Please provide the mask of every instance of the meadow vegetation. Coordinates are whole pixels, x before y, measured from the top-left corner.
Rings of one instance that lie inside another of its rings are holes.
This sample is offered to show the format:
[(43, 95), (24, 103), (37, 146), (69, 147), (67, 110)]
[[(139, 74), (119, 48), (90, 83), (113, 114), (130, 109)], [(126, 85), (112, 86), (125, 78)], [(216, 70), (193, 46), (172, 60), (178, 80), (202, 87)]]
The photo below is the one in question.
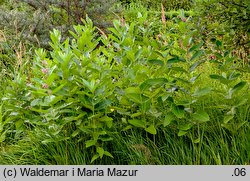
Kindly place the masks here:
[[(60, 10), (60, 6), (43, 6), (59, 12), (52, 14), (63, 18), (57, 25), (53, 24), (53, 15), (46, 24), (35, 24), (49, 29), (37, 29), (33, 34), (37, 39), (35, 43), (23, 37), (28, 30), (25, 22), (20, 28), (24, 31), (5, 25), (0, 32), (0, 164), (41, 164), (45, 165), (56, 164), (70, 164), (74, 165), (85, 164), (140, 164), (171, 165), (250, 164), (250, 103), (249, 16), (250, 2), (244, 1), (240, 6), (237, 0), (216, 1), (154, 1), (121, 1), (115, 3), (106, 17), (97, 19), (94, 10), (97, 5), (86, 4), (86, 11), (92, 11), (91, 17), (86, 12), (80, 22), (67, 21), (78, 11), (76, 3), (68, 4), (68, 8)], [(30, 6), (29, 1), (24, 1), (10, 11), (22, 12)], [(10, 12), (8, 2), (2, 2), (1, 8)], [(43, 37), (50, 37), (46, 43), (38, 44)], [(66, 31), (56, 27), (70, 24)], [(211, 8), (216, 3), (220, 3), (215, 12)], [(218, 14), (225, 11), (225, 17)], [(34, 12), (30, 8), (29, 17)], [(53, 12), (45, 8), (46, 12)], [(37, 34), (41, 30), (47, 31)]]

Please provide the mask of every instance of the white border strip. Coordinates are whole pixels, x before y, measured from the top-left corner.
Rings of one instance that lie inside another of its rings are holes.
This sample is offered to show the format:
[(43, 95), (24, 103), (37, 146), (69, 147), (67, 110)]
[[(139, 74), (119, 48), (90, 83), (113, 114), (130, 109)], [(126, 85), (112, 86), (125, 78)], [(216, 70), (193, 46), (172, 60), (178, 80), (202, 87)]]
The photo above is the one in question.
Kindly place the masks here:
[(186, 181), (218, 181), (225, 181), (246, 180), (250, 181), (250, 165), (232, 165), (214, 166), (216, 165), (208, 166), (196, 166), (194, 165), (190, 166), (186, 166), (182, 165), (176, 166), (137, 165), (98, 165), (94, 166), (86, 165), (62, 165), (58, 166), (54, 165), (48, 166), (44, 165), (40, 166), (33, 166), (29, 165), (25, 166), (20, 166), (2, 165), (0, 168), (0, 180), (9, 181), (7, 180), (25, 181), (34, 180), (38, 181), (46, 179), (46, 181), (53, 181), (59, 179), (62, 181), (67, 181), (70, 179), (78, 181), (88, 180), (93, 181), (97, 181), (128, 180), (130, 181), (147, 180), (153, 181), (157, 179), (157, 180)]

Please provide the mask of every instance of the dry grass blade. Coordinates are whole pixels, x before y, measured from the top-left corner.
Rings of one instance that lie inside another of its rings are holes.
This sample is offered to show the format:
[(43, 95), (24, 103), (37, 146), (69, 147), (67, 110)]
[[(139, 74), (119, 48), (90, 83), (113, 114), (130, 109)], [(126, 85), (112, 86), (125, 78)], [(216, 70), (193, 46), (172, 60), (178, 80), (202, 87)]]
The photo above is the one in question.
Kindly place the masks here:
[(98, 30), (105, 38), (106, 40), (108, 38), (106, 34), (105, 35), (104, 30), (103, 32), (100, 28), (96, 27)]
[(5, 42), (6, 40), (6, 38), (3, 31), (0, 30), (0, 42)]
[(151, 157), (151, 152), (149, 148), (142, 144), (137, 144), (130, 146), (137, 151), (141, 151), (144, 155), (147, 160), (149, 160)]

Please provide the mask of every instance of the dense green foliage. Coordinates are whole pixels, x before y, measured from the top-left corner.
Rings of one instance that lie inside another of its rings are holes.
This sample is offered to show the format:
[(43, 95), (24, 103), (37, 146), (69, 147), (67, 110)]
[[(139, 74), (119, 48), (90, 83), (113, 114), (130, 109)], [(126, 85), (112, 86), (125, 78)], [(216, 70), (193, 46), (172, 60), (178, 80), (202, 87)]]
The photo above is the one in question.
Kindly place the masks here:
[(114, 0), (94, 0), (89, 1), (69, 0), (64, 1), (54, 0), (39, 1), (33, 0), (12, 0), (4, 3), (0, 8), (0, 28), (3, 29), (13, 36), (10, 38), (15, 38), (19, 41), (35, 44), (41, 47), (49, 48), (49, 32), (54, 28), (59, 29), (63, 34), (63, 40), (69, 35), (68, 30), (72, 28), (72, 25), (77, 24), (81, 24), (81, 18), (85, 17), (87, 13), (94, 21), (95, 25), (102, 29), (113, 24), (110, 20), (112, 16), (111, 11), (119, 12), (119, 9), (112, 9), (114, 3), (118, 1)]
[(138, 4), (140, 4), (144, 6), (145, 7), (152, 9), (159, 9), (161, 8), (161, 4), (163, 4), (167, 11), (168, 10), (175, 10), (182, 9), (187, 10), (191, 9), (192, 6), (194, 2), (193, 0), (170, 0), (172, 1), (166, 0), (153, 0), (155, 1), (149, 0), (120, 0), (122, 3), (128, 5), (133, 3)]
[[(250, 78), (248, 65), (242, 63), (229, 46), (228, 42), (217, 33), (207, 37), (202, 29), (204, 18), (201, 24), (197, 24), (195, 17), (201, 16), (193, 11), (180, 10), (168, 12), (152, 10), (148, 6), (131, 3), (107, 29), (103, 32), (88, 16), (79, 24), (73, 25), (67, 37), (64, 30), (54, 29), (50, 32), (49, 49), (36, 47), (34, 52), (26, 48), (21, 40), (17, 47), (10, 47), (11, 43), (5, 36), (4, 30), (1, 37), (1, 53), (0, 90), (0, 164), (7, 164), (249, 164), (250, 160)], [(226, 23), (222, 28), (227, 28)]]
[(204, 0), (197, 4), (200, 11), (196, 11), (200, 13), (198, 13), (199, 20), (198, 20), (200, 28), (203, 33), (210, 38), (217, 36), (221, 36), (225, 44), (227, 44), (228, 48), (234, 49), (234, 53), (239, 55), (248, 63), (250, 58), (249, 56), (250, 52), (250, 41), (249, 37), (250, 33), (250, 1), (246, 0)]

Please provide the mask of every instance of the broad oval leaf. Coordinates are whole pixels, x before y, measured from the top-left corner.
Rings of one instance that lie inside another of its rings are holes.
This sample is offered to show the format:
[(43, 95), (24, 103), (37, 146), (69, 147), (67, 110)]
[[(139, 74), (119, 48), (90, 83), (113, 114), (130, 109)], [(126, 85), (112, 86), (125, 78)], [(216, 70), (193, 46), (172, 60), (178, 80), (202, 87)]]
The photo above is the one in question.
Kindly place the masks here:
[(173, 104), (171, 108), (172, 113), (178, 118), (184, 118), (185, 116), (185, 112), (184, 108), (186, 108), (182, 105), (177, 105)]
[(34, 99), (30, 104), (30, 106), (33, 106), (31, 107), (36, 106), (37, 106), (41, 104), (42, 102), (42, 101), (39, 97), (38, 99)]
[(108, 128), (111, 128), (113, 125), (113, 118), (106, 116), (104, 116), (101, 118), (100, 119), (101, 122), (105, 122)]
[(212, 88), (210, 87), (203, 87), (205, 88), (200, 88), (196, 89), (193, 95), (193, 96), (198, 97), (203, 96), (210, 93), (212, 90)]
[(133, 93), (126, 94), (126, 97), (131, 101), (135, 103), (141, 104), (149, 99), (148, 98), (148, 97), (145, 96), (141, 94), (134, 93)]
[(104, 100), (100, 102), (95, 105), (95, 110), (101, 110), (106, 109), (111, 105), (112, 101), (110, 100)]
[(163, 126), (165, 127), (169, 125), (173, 120), (174, 122), (175, 116), (171, 113), (167, 113), (169, 114), (166, 114), (163, 122)]
[(84, 143), (86, 144), (86, 148), (93, 146), (97, 143), (97, 140), (88, 140)]
[(133, 93), (140, 94), (141, 92), (141, 90), (137, 87), (129, 87), (125, 89), (125, 93), (128, 94)]
[(189, 123), (185, 124), (183, 124), (179, 126), (178, 125), (179, 130), (186, 131), (190, 130), (193, 126), (193, 124)]
[(200, 110), (191, 115), (191, 118), (195, 121), (199, 122), (200, 123), (206, 122), (210, 120), (209, 116), (204, 110)]
[(145, 81), (140, 85), (140, 89), (143, 90), (147, 89), (152, 86), (161, 86), (168, 82), (169, 81), (165, 78), (156, 78), (152, 79), (148, 79)]

